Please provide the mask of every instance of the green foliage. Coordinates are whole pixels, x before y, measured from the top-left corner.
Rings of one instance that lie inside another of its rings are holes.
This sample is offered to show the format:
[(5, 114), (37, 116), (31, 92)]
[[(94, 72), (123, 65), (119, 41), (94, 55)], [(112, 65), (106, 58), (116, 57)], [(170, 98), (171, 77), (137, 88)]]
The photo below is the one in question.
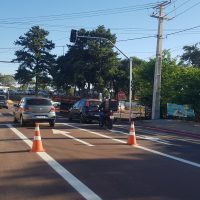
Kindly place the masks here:
[[(59, 87), (64, 85), (65, 87), (72, 86), (76, 86), (80, 89), (84, 89), (87, 84), (88, 88), (89, 90), (91, 83), (96, 91), (102, 92), (104, 89), (110, 90), (114, 86), (114, 82), (116, 82), (116, 76), (118, 72), (119, 59), (117, 57), (117, 53), (113, 51), (113, 46), (108, 42), (104, 39), (94, 39), (84, 38), (80, 37), (82, 38), (77, 38), (75, 45), (68, 45), (69, 49), (66, 55), (58, 59), (57, 66), (58, 73), (54, 78), (55, 81), (59, 76), (60, 82), (56, 85)], [(104, 26), (100, 26), (96, 29), (91, 31), (87, 31), (84, 29), (80, 29), (78, 32), (78, 36), (106, 38), (115, 43), (116, 39), (115, 35), (111, 34), (110, 30), (105, 28)], [(72, 78), (68, 78), (70, 75)], [(61, 62), (58, 61), (61, 60)]]
[(138, 67), (134, 69), (134, 73), (135, 85), (136, 94), (139, 98), (140, 103), (147, 106), (151, 106), (152, 99), (153, 83), (154, 72), (155, 60), (154, 61), (153, 59), (148, 62), (144, 62)]
[[(197, 118), (200, 118), (200, 101), (199, 103), (200, 95), (200, 69), (193, 67), (183, 67), (177, 64), (175, 59), (172, 59), (169, 51), (164, 51), (163, 54), (162, 71), (161, 76), (162, 74), (161, 87), (161, 109), (162, 113), (166, 113), (166, 107), (167, 103), (174, 103), (183, 105), (184, 104), (188, 104), (192, 105), (195, 111)], [(134, 71), (135, 75), (136, 85), (137, 94), (141, 103), (151, 107), (152, 101), (153, 85), (153, 81), (155, 64), (155, 60), (153, 59), (145, 63)]]
[(16, 82), (13, 76), (11, 75), (4, 75), (0, 74), (0, 85), (4, 86), (13, 87), (14, 87)]
[(35, 87), (36, 93), (37, 93), (39, 85), (47, 83), (46, 84), (50, 82), (50, 78), (49, 76), (52, 72), (52, 67), (54, 67), (55, 59), (55, 55), (50, 54), (50, 51), (54, 48), (54, 44), (45, 37), (47, 37), (49, 33), (43, 29), (42, 29), (38, 26), (34, 26), (26, 33), (22, 36), (19, 37), (19, 40), (15, 41), (15, 45), (18, 45), (22, 47), (22, 49), (16, 51), (15, 54), (17, 58), (12, 61), (18, 61), (20, 64), (16, 74), (15, 75), (16, 80), (18, 80), (18, 82), (22, 84), (26, 84), (30, 82), (34, 77), (35, 79)]
[(191, 66), (200, 68), (200, 49), (198, 47), (198, 42), (197, 44), (190, 46), (184, 46), (183, 49), (185, 51), (183, 55), (181, 57), (181, 61), (186, 62), (186, 64), (193, 65)]

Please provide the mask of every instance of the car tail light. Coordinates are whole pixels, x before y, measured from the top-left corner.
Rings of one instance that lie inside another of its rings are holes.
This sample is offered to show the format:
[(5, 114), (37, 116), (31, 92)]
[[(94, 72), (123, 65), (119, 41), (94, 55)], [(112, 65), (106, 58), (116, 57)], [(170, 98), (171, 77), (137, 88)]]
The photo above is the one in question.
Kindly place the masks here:
[(86, 103), (86, 107), (90, 107), (90, 102), (88, 100)]
[(54, 106), (52, 106), (50, 110), (50, 112), (55, 112), (56, 110)]

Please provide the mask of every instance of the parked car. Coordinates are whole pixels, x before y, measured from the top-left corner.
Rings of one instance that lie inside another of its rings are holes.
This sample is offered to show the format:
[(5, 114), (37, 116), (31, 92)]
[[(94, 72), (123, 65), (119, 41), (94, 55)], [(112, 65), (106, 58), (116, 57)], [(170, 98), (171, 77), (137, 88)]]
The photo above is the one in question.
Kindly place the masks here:
[(80, 98), (78, 97), (64, 96), (65, 97), (61, 97), (60, 102), (61, 103), (60, 106), (60, 114), (63, 115), (68, 116), (69, 114), (70, 109), (76, 102), (80, 100)]
[(8, 107), (6, 97), (5, 95), (0, 95), (0, 108), (7, 108), (8, 110)]
[(14, 122), (18, 122), (19, 121), (21, 126), (24, 126), (26, 123), (31, 122), (49, 122), (50, 127), (54, 127), (56, 118), (56, 115), (55, 108), (52, 103), (51, 99), (38, 97), (25, 97), (23, 98), (22, 98), (19, 104), (15, 104), (14, 107), (13, 116), (14, 114)]
[(99, 120), (99, 114), (100, 114), (98, 109), (100, 104), (102, 102), (97, 99), (82, 99), (78, 101), (77, 101), (72, 107), (69, 111), (69, 120), (78, 119), (79, 119), (81, 123), (86, 122), (91, 122), (93, 120)]

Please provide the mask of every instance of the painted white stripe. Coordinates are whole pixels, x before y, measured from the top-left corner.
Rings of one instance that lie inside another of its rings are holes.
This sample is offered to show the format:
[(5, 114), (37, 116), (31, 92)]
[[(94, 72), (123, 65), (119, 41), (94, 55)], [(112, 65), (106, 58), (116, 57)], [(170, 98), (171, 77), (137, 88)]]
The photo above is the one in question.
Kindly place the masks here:
[(21, 139), (31, 148), (32, 148), (32, 143), (34, 143), (30, 140), (24, 135), (10, 124), (7, 124), (8, 127)]
[(74, 137), (68, 134), (64, 133), (62, 134), (76, 141), (91, 147), (95, 145), (93, 145), (80, 139)]
[[(164, 144), (169, 145), (173, 145), (168, 142), (169, 141), (162, 140), (158, 138), (145, 136), (140, 135), (139, 137), (137, 134), (136, 138), (139, 138), (152, 141), (155, 142)], [(121, 133), (125, 135), (131, 135), (128, 133), (123, 131), (113, 130), (109, 130), (114, 133), (116, 132), (117, 133)]]
[(34, 136), (34, 140), (41, 140), (41, 136)]
[[(186, 137), (188, 138), (184, 138), (184, 140), (181, 136), (177, 135), (171, 135), (173, 134), (169, 135), (168, 133), (162, 132), (163, 137), (164, 136), (169, 136), (174, 138), (171, 139), (175, 141), (179, 140), (177, 141), (189, 142), (195, 144), (199, 144), (198, 139), (197, 139), (191, 138), (193, 139)], [(151, 134), (155, 132), (156, 131), (151, 131), (140, 129), (139, 128), (136, 130), (143, 132), (144, 133)]]
[[(45, 161), (65, 180), (87, 200), (102, 200), (99, 196), (90, 189), (84, 184), (80, 181), (72, 174), (62, 166), (55, 160), (45, 152), (37, 152), (38, 155)], [(19, 131), (10, 124), (7, 124), (8, 127), (20, 138), (30, 147), (32, 146), (32, 141), (31, 141)]]
[[(161, 156), (169, 158), (183, 163), (200, 168), (200, 164), (180, 158), (173, 156), (160, 152), (154, 150), (141, 146), (137, 145), (133, 145), (133, 147), (147, 151), (158, 155), (162, 155)], [(121, 143), (127, 143), (124, 141), (119, 139), (115, 139), (111, 137), (101, 134), (100, 134), (96, 132), (90, 131), (86, 129), (79, 128), (67, 123), (64, 123), (64, 125), (76, 128), (77, 129), (91, 133), (102, 137), (112, 139), (113, 141), (117, 141)]]
[(190, 161), (180, 158), (173, 156), (163, 153), (150, 149), (146, 148), (142, 146), (137, 145), (139, 146), (134, 146), (134, 147), (145, 150), (145, 151), (149, 151), (149, 152), (163, 156), (177, 161), (191, 165), (196, 167), (200, 168), (200, 164), (198, 163), (197, 163)]
[(67, 123), (63, 123), (64, 125), (69, 126), (73, 128), (79, 129), (80, 130), (91, 133), (104, 138), (110, 139), (114, 141), (116, 141), (122, 143), (127, 143), (127, 142), (113, 138), (109, 136), (102, 134), (101, 134), (97, 132), (92, 131), (85, 129), (77, 127), (73, 125)]
[(95, 145), (93, 145), (80, 139), (74, 137), (68, 134), (70, 132), (59, 131), (61, 130), (52, 129), (54, 130), (52, 130), (54, 134), (61, 134), (69, 138), (81, 143), (91, 147)]

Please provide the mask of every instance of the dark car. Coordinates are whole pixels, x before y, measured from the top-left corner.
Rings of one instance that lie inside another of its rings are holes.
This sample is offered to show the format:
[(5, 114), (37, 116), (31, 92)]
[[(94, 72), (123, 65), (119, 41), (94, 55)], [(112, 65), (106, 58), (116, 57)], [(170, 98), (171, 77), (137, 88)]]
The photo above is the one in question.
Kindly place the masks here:
[(94, 120), (99, 120), (99, 114), (100, 114), (98, 109), (100, 104), (102, 102), (97, 99), (82, 99), (78, 101), (72, 106), (72, 107), (69, 111), (69, 120), (76, 119), (80, 120), (81, 123), (86, 122), (92, 122)]
[(14, 117), (14, 122), (18, 122), (19, 121), (21, 126), (23, 126), (28, 122), (49, 122), (49, 123), (52, 128), (55, 124), (56, 115), (55, 108), (52, 104), (52, 103), (51, 99), (38, 97), (23, 97), (18, 105), (14, 105), (14, 109), (13, 113)]
[(6, 97), (5, 95), (0, 95), (0, 108), (7, 108), (8, 110), (8, 107)]
[(76, 102), (80, 100), (80, 98), (78, 97), (62, 97), (60, 100), (60, 114), (63, 115), (68, 116), (69, 114), (70, 109)]

